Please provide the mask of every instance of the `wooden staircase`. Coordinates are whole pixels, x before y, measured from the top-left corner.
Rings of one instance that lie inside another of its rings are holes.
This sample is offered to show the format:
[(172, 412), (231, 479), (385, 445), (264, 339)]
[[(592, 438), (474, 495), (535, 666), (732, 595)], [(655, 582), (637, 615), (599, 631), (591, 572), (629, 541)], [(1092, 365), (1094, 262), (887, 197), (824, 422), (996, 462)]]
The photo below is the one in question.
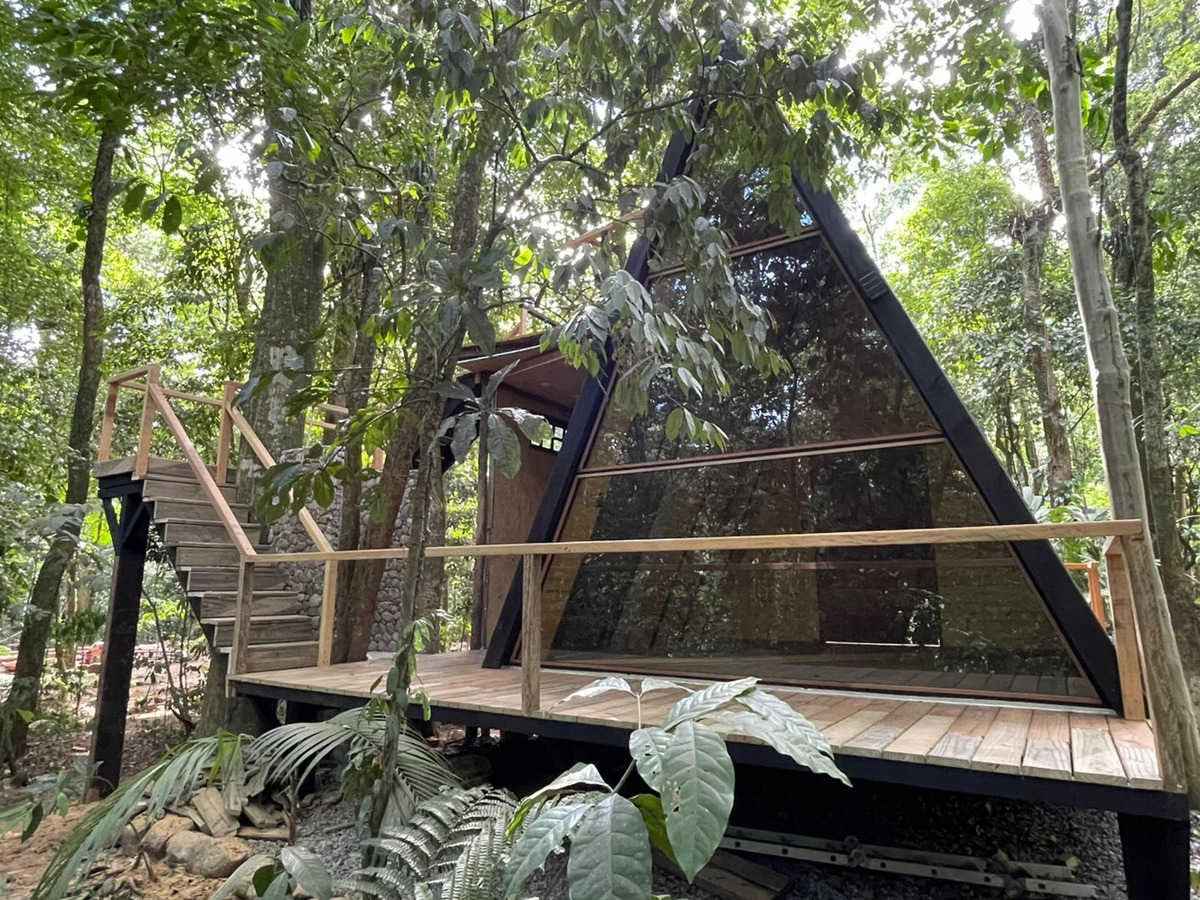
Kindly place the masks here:
[[(217, 511), (186, 463), (150, 458), (142, 489), (152, 520), (195, 613), (219, 652), (230, 652), (234, 636), (240, 557)], [(282, 570), (269, 562), (269, 545), (260, 543), (262, 528), (252, 521), (248, 505), (236, 502), (235, 470), (229, 469), (220, 490), (255, 550), (266, 557), (256, 567), (250, 614), (250, 641), (245, 651), (248, 670), (257, 671), (314, 666), (318, 661), (317, 620), (304, 611), (304, 596), (286, 589)]]

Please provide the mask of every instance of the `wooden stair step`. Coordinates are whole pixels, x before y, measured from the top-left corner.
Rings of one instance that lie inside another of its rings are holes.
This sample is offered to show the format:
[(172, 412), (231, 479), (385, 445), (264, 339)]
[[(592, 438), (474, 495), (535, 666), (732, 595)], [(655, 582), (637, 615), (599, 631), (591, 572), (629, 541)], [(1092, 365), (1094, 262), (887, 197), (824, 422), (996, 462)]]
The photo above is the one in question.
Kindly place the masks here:
[[(190, 519), (168, 518), (155, 518), (155, 524), (162, 527), (164, 544), (171, 546), (191, 544), (220, 544), (231, 546), (229, 533), (222, 522)], [(253, 524), (244, 524), (243, 533), (253, 541), (259, 536), (260, 526)]]
[[(144, 480), (143, 497), (149, 501), (156, 501), (160, 499), (175, 499), (208, 500), (207, 495), (199, 483), (192, 479), (154, 475), (150, 475)], [(227, 501), (231, 502), (237, 499), (236, 487), (230, 484), (217, 486)]]
[[(167, 544), (168, 549), (172, 554), (175, 566), (179, 569), (198, 567), (226, 567), (237, 568), (241, 563), (241, 558), (236, 548), (231, 544), (222, 544), (202, 542), (182, 542), (175, 544)], [(256, 545), (255, 550), (262, 552), (269, 548)], [(257, 565), (271, 565), (264, 562)]]
[[(151, 457), (147, 465), (147, 476), (158, 475), (162, 476), (195, 479), (189, 464), (185, 461)], [(92, 470), (96, 478), (104, 478), (124, 474), (131, 474), (134, 468), (136, 459), (133, 455), (121, 458), (95, 463)], [(237, 471), (236, 467), (229, 467), (226, 474), (227, 482), (232, 484), (236, 481)], [(217, 471), (216, 467), (211, 465), (206, 468), (215, 477)]]
[[(314, 626), (312, 617), (298, 614), (286, 615), (252, 615), (250, 625), (250, 638), (251, 646), (282, 643), (302, 643), (311, 640), (314, 635)], [(231, 647), (237, 619), (230, 617), (205, 618), (201, 620), (202, 624), (215, 625), (214, 641), (217, 647)]]
[[(318, 641), (303, 641), (298, 642), (256, 645), (252, 644), (245, 650), (246, 672), (250, 673), (292, 668), (316, 667), (318, 655)], [(223, 652), (231, 652), (225, 648), (218, 648)]]
[[(217, 511), (207, 499), (160, 498), (154, 502), (154, 511), (155, 521), (168, 521), (173, 519), (192, 522), (221, 522)], [(250, 523), (250, 508), (248, 504), (238, 503), (229, 503), (230, 507), (236, 518), (243, 523)]]
[[(251, 608), (253, 616), (291, 615), (299, 614), (302, 607), (303, 595), (297, 592), (287, 591), (276, 591), (260, 592), (256, 591), (252, 597)], [(236, 611), (236, 592), (232, 591), (205, 592), (196, 597), (200, 604), (200, 615), (202, 620), (232, 617)]]
[[(214, 591), (236, 591), (238, 584), (238, 571), (236, 566), (197, 566), (179, 570), (187, 593), (192, 594)], [(282, 575), (275, 566), (264, 567), (256, 565), (255, 580), (256, 594), (260, 590), (282, 590), (286, 587)]]

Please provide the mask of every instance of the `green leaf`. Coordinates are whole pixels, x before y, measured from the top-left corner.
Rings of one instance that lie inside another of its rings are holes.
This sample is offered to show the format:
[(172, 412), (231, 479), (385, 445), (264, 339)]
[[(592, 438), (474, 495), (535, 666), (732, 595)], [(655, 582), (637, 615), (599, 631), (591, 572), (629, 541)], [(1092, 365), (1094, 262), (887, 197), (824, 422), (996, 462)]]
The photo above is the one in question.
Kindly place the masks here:
[[(273, 858), (264, 854), (256, 854), (245, 861), (230, 875), (222, 885), (212, 896), (209, 900), (223, 900), (234, 895), (242, 885), (242, 881), (248, 874), (253, 873), (251, 883), (255, 888), (255, 894), (265, 891), (274, 875)], [(261, 883), (261, 891), (259, 890), (260, 874), (264, 869), (268, 874)]]
[(695, 718), (723, 706), (740, 695), (752, 690), (759, 680), (754, 677), (748, 677), (733, 681), (714, 684), (696, 692), (681, 700), (670, 710), (664, 728), (670, 730), (686, 720)]
[(633, 690), (626, 680), (617, 676), (610, 676), (605, 678), (594, 681), (570, 694), (554, 705), (562, 704), (575, 699), (596, 697), (612, 691), (619, 691), (633, 695)]
[(810, 743), (821, 752), (832, 755), (832, 749), (823, 734), (807, 719), (774, 694), (756, 688), (736, 698), (737, 702), (794, 734), (799, 738)]
[(491, 412), (488, 417), (488, 432), (487, 451), (495, 462), (501, 474), (511, 479), (519, 472), (521, 465), (522, 448), (514, 429), (500, 416)]
[(298, 885), (315, 900), (330, 900), (333, 890), (331, 877), (323, 861), (313, 851), (301, 846), (289, 846), (282, 849), (280, 858), (284, 869), (294, 877)]
[(526, 879), (542, 866), (549, 854), (556, 850), (571, 833), (594, 804), (590, 803), (564, 804), (543, 811), (522, 830), (512, 849), (506, 873), (506, 896), (514, 896), (520, 892)]
[(651, 856), (647, 830), (639, 810), (628, 800), (618, 795), (611, 795), (591, 809), (584, 818), (573, 840), (567, 868), (568, 887), (571, 900), (646, 900), (651, 891)]
[(652, 845), (661, 851), (673, 862), (678, 864), (667, 833), (665, 812), (659, 796), (655, 794), (638, 794), (630, 799), (641, 813)]
[(688, 693), (692, 693), (692, 689), (677, 683), (671, 680), (653, 676), (649, 676), (642, 679), (639, 689), (641, 695), (660, 690), (677, 690)]
[(677, 440), (684, 422), (684, 411), (682, 407), (676, 407), (668, 414), (665, 425), (665, 432), (668, 439), (672, 441)]
[(485, 311), (473, 303), (466, 302), (461, 305), (461, 312), (464, 324), (471, 339), (485, 354), (490, 355), (495, 352), (496, 341), (495, 330)]
[(162, 228), (163, 232), (168, 234), (175, 233), (179, 229), (182, 219), (182, 206), (177, 196), (171, 195), (164, 204), (162, 220)]
[(314, 500), (323, 508), (329, 507), (333, 500), (335, 492), (331, 477), (328, 472), (322, 469), (315, 472), (312, 479), (312, 490)]
[(137, 212), (144, 200), (148, 189), (147, 183), (143, 182), (139, 182), (129, 188), (122, 206), (122, 212), (126, 215), (131, 215)]
[(799, 765), (819, 774), (826, 774), (850, 786), (849, 780), (836, 765), (831, 754), (826, 755), (808, 737), (792, 731), (778, 719), (772, 721), (746, 709), (721, 709), (704, 717), (704, 722), (721, 733), (739, 733), (756, 739), (789, 757)]
[(660, 728), (652, 727), (639, 729), (631, 733), (629, 743), (630, 753), (644, 782), (653, 790), (661, 791), (662, 756), (671, 741), (671, 734)]
[(727, 826), (734, 795), (734, 768), (724, 742), (718, 734), (701, 724), (688, 720), (679, 725), (662, 757), (662, 791), (668, 836), (679, 866), (690, 882), (707, 863), (718, 848)]

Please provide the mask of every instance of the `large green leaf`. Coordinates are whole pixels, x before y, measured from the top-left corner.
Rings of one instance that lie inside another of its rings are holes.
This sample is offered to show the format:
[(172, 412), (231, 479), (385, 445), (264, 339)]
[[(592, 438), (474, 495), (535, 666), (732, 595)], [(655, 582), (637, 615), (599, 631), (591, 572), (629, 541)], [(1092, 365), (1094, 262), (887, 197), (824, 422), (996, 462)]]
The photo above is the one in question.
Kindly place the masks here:
[(332, 880), (327, 868), (319, 856), (312, 851), (302, 846), (287, 846), (282, 849), (280, 858), (284, 869), (294, 877), (299, 887), (303, 888), (306, 893), (315, 900), (330, 900), (332, 893)]
[(673, 862), (677, 862), (667, 834), (665, 812), (662, 805), (661, 798), (656, 794), (644, 794), (635, 795), (631, 800), (640, 811), (650, 839), (653, 846), (665, 854)]
[(578, 699), (595, 697), (613, 691), (619, 691), (633, 695), (634, 693), (629, 683), (624, 679), (617, 676), (610, 676), (592, 682), (573, 692), (554, 705), (557, 706)]
[(688, 720), (679, 725), (662, 757), (662, 796), (669, 840), (681, 869), (690, 882), (717, 850), (726, 828), (733, 803), (734, 789), (734, 768), (724, 742), (718, 734), (704, 725)]
[(635, 730), (630, 736), (630, 753), (644, 782), (654, 791), (661, 791), (662, 756), (671, 741), (671, 734), (663, 729), (654, 727)]
[(817, 749), (827, 754), (832, 754), (832, 750), (823, 734), (807, 719), (778, 696), (757, 688), (736, 698), (738, 704), (743, 705), (771, 722), (785, 728), (799, 738), (809, 742)]
[(754, 688), (758, 680), (753, 676), (733, 681), (714, 684), (689, 695), (673, 706), (669, 713), (664, 727), (669, 730), (686, 720), (695, 718), (720, 707)]
[(583, 820), (572, 843), (567, 871), (570, 900), (646, 900), (651, 891), (651, 855), (648, 835), (639, 810), (628, 800), (618, 795), (611, 795), (590, 810)]
[(787, 727), (779, 719), (768, 719), (746, 709), (723, 709), (704, 717), (703, 722), (722, 734), (737, 733), (752, 737), (770, 746), (778, 752), (789, 757), (799, 765), (812, 771), (830, 776), (850, 786), (849, 780), (836, 765), (832, 758), (832, 751), (827, 755), (805, 736), (798, 734)]
[(526, 879), (544, 864), (547, 857), (563, 843), (594, 804), (590, 803), (564, 804), (545, 810), (523, 829), (516, 841), (510, 856), (506, 878), (506, 896), (513, 896), (520, 892)]

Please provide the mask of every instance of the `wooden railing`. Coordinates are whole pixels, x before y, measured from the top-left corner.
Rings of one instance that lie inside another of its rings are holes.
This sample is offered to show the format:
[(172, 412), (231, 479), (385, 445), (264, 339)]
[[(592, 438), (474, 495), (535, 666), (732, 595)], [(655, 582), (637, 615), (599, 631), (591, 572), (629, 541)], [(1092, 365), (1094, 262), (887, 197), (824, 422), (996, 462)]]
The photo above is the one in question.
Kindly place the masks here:
[[(522, 710), (529, 716), (540, 711), (541, 633), (541, 583), (545, 558), (555, 556), (655, 552), (719, 551), (877, 546), (931, 545), (1075, 538), (1107, 538), (1104, 552), (1108, 569), (1118, 667), (1125, 717), (1134, 720), (1146, 719), (1140, 650), (1131, 586), (1123, 555), (1127, 541), (1144, 539), (1143, 525), (1138, 520), (976, 526), (940, 528), (713, 537), (470, 545), (444, 545), (425, 548), (425, 557), (466, 557), (521, 556), (523, 560), (522, 621)], [(273, 559), (297, 562), (408, 558), (407, 547), (382, 549), (274, 554)], [(1087, 570), (1090, 563), (1074, 564)]]
[[(160, 415), (206, 497), (217, 513), (239, 557), (234, 636), (231, 654), (230, 674), (246, 674), (245, 650), (249, 645), (255, 563), (280, 561), (275, 554), (260, 554), (247, 536), (220, 488), (225, 485), (237, 431), (263, 467), (270, 468), (276, 461), (234, 403), (242, 384), (227, 380), (221, 399), (165, 388), (160, 384), (161, 366), (154, 364), (114, 375), (109, 380), (98, 450), (98, 462), (110, 460), (118, 397), (122, 389), (143, 393), (142, 412), (132, 474), (134, 478), (144, 478), (148, 474), (154, 419)], [(221, 415), (214, 473), (210, 472), (170, 404), (170, 398), (217, 407)], [(326, 559), (318, 631), (318, 666), (330, 665), (339, 562)], [(302, 507), (297, 517), (320, 554), (334, 549), (308, 510)], [(318, 410), (346, 416), (349, 410), (330, 404), (319, 404)], [(308, 423), (320, 428), (337, 429), (336, 423), (317, 421)], [(372, 463), (377, 470), (382, 466), (383, 456), (378, 452)]]
[[(1077, 538), (1107, 538), (1104, 549), (1125, 718), (1141, 720), (1147, 717), (1132, 589), (1124, 557), (1127, 541), (1144, 539), (1143, 525), (1137, 520), (1108, 521), (976, 526), (940, 528), (709, 537), (434, 546), (426, 548), (423, 555), (435, 558), (513, 556), (523, 557), (522, 708), (529, 716), (540, 711), (541, 631), (541, 583), (545, 560), (552, 556), (658, 552), (722, 551), (951, 544)], [(259, 554), (248, 540), (221, 491), (237, 431), (263, 467), (275, 465), (273, 457), (233, 402), (242, 385), (226, 381), (221, 399), (166, 389), (159, 384), (161, 368), (153, 364), (111, 377), (101, 432), (99, 459), (106, 462), (110, 455), (118, 390), (145, 392), (133, 476), (144, 477), (148, 468), (151, 431), (155, 415), (161, 415), (207, 497), (217, 511), (240, 557), (231, 675), (246, 674), (244, 654), (249, 642), (255, 564), (267, 562), (324, 563), (325, 569), (319, 625), (318, 666), (330, 665), (338, 566), (341, 561), (407, 559), (407, 547), (335, 551), (306, 508), (298, 516), (317, 549), (306, 552)], [(215, 476), (210, 473), (168, 402), (171, 398), (214, 406), (222, 410)], [(1102, 624), (1106, 620), (1098, 562), (1069, 563), (1067, 567), (1087, 571), (1089, 603)], [(346, 409), (322, 403), (319, 410), (345, 416)], [(316, 427), (337, 428), (335, 423), (315, 422)], [(377, 454), (373, 464), (380, 469), (383, 460)]]

